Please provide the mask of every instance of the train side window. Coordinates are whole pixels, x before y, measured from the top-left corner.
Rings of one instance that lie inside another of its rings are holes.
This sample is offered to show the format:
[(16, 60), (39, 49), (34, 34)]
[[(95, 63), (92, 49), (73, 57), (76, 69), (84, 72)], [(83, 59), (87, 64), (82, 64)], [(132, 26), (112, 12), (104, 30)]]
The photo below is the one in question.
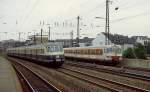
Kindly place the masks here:
[(101, 48), (100, 50), (100, 55), (104, 54), (103, 53), (103, 50)]
[(96, 49), (96, 55), (100, 54), (99, 53), (99, 49)]
[(83, 50), (81, 50), (81, 54), (83, 54)]
[(94, 54), (94, 50), (92, 48), (91, 53), (93, 56)]
[(88, 54), (88, 50), (86, 48), (85, 53), (86, 54)]
[(94, 55), (98, 54), (96, 53), (96, 49), (94, 49)]
[(90, 50), (91, 49), (86, 49), (86, 54), (89, 54)]
[(66, 53), (70, 53), (70, 50), (66, 50)]
[(80, 54), (80, 50), (78, 50), (78, 54)]
[(86, 54), (86, 48), (84, 51), (84, 54)]

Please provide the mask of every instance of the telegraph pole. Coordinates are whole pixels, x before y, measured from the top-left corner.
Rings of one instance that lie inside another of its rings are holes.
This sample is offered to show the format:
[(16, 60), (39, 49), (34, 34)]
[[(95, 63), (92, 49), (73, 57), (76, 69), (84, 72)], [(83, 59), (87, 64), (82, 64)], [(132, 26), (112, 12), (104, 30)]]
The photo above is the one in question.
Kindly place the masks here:
[(42, 43), (42, 35), (43, 29), (41, 27), (41, 45)]
[(19, 46), (21, 46), (20, 42), (21, 38), (20, 39), (21, 35), (22, 32), (19, 32)]
[(76, 41), (77, 39), (76, 43), (77, 41), (77, 45), (79, 48), (80, 36), (80, 31), (79, 33), (80, 29), (80, 26), (79, 28), (80, 22), (79, 23), (80, 19), (80, 16), (78, 16), (77, 19), (77, 36)]
[[(42, 26), (42, 22), (40, 20), (41, 30), (41, 45), (43, 43), (42, 38), (42, 33), (43, 31)], [(43, 24), (44, 26), (44, 22), (43, 20)]]
[(35, 32), (34, 30), (34, 44), (36, 44)]
[(49, 38), (48, 40), (50, 43), (51, 38), (50, 40), (50, 26), (48, 27), (49, 29), (49, 36), (48, 34)]
[(19, 43), (20, 41), (21, 31), (20, 33), (19, 31)]
[(71, 47), (73, 47), (73, 29), (70, 33), (71, 39)]
[(35, 31), (37, 30), (31, 30), (34, 32), (33, 39), (34, 37), (33, 41), (34, 39), (34, 44), (36, 44), (36, 35)]
[(109, 35), (110, 30), (109, 26), (110, 28), (109, 21), (109, 2), (111, 1), (107, 0), (106, 1), (106, 18), (105, 31), (106, 36), (105, 37), (105, 45), (109, 45)]

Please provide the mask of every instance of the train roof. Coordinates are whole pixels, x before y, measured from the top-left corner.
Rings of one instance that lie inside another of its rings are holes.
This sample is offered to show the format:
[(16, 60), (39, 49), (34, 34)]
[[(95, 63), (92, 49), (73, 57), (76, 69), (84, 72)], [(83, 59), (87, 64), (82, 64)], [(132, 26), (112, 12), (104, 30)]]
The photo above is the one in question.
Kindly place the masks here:
[(78, 49), (91, 48), (102, 48), (115, 47), (122, 47), (119, 45), (103, 45), (99, 46), (92, 46), (80, 47), (76, 47), (64, 48), (65, 49)]
[(15, 49), (28, 48), (39, 48), (48, 46), (52, 46), (57, 45), (62, 46), (62, 44), (58, 42), (48, 42), (50, 43), (46, 43), (35, 45), (23, 46), (20, 47), (8, 48), (8, 50), (11, 49)]

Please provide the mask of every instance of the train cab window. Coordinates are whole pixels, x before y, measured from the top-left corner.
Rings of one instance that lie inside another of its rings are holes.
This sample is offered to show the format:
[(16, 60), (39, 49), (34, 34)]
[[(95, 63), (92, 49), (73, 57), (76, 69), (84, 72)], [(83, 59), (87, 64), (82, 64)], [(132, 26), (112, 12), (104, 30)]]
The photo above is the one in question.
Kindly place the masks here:
[(118, 48), (114, 51), (119, 54), (123, 52), (120, 50), (122, 49)]

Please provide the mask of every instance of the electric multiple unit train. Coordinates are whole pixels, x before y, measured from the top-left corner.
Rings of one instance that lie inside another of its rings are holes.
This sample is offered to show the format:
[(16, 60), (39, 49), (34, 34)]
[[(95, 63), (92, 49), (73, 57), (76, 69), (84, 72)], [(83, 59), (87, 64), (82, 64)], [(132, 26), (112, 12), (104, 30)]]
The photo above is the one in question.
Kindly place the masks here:
[(50, 42), (52, 43), (49, 43), (37, 45), (26, 46), (20, 47), (11, 48), (7, 49), (7, 54), (8, 56), (20, 58), (30, 60), (34, 62), (45, 64), (52, 66), (61, 66), (64, 62), (64, 53), (63, 48), (61, 44), (54, 42)]
[(79, 47), (65, 48), (64, 50), (64, 54), (66, 58), (70, 59), (83, 60), (87, 62), (91, 62), (100, 63), (104, 62), (105, 63), (114, 63), (116, 64), (120, 62), (121, 60), (122, 62), (122, 53), (121, 46), (117, 45), (103, 45), (105, 46), (89, 47)]

